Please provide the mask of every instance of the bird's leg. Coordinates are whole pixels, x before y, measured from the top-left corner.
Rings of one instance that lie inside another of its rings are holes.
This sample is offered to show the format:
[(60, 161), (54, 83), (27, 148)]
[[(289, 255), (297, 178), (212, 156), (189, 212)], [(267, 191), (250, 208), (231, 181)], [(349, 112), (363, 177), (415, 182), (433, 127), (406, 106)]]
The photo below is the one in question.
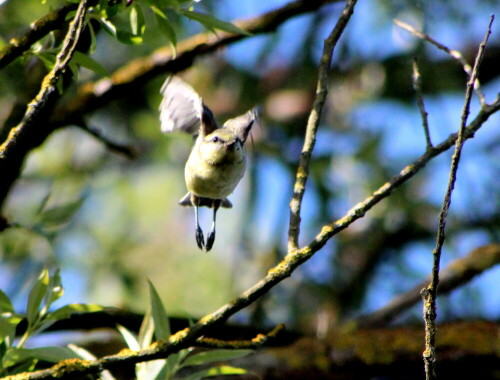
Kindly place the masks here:
[(203, 232), (199, 224), (198, 214), (199, 206), (199, 198), (195, 196), (192, 196), (192, 203), (194, 207), (195, 211), (195, 225), (196, 223), (195, 231), (196, 241), (198, 246), (200, 250), (203, 250), (204, 244), (204, 237)]
[(210, 251), (213, 245), (215, 240), (216, 228), (216, 214), (222, 202), (220, 199), (215, 199), (217, 200), (213, 200), (213, 205), (212, 203), (213, 211), (213, 219), (211, 228), (207, 236), (206, 247), (207, 252)]

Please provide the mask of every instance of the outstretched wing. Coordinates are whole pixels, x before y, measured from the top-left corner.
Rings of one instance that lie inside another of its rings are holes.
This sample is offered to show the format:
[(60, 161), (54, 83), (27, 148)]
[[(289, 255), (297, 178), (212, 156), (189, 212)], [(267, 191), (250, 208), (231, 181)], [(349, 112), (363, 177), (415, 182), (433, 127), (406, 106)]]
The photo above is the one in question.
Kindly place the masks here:
[(161, 94), (163, 95), (163, 99), (160, 105), (160, 119), (162, 132), (166, 133), (176, 131), (181, 131), (192, 134), (198, 134), (203, 116), (203, 103), (201, 98), (194, 90), (191, 86), (179, 78), (174, 76), (167, 78), (161, 89)]
[(258, 112), (257, 108), (253, 108), (244, 114), (232, 119), (227, 120), (224, 124), (224, 128), (228, 128), (244, 143), (246, 140), (251, 129), (254, 124), (258, 124)]

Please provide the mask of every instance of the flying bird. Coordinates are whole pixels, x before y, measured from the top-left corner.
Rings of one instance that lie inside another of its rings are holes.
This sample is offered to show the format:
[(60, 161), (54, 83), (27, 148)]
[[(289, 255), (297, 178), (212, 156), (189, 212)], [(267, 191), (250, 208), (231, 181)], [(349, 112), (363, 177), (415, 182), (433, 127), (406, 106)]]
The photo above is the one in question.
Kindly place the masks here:
[[(210, 251), (214, 244), (216, 231), (216, 215), (219, 208), (231, 208), (232, 204), (227, 198), (235, 189), (245, 172), (246, 162), (244, 146), (252, 127), (256, 123), (258, 116), (255, 108), (235, 118), (227, 120), (220, 128), (212, 112), (203, 102), (201, 98), (191, 86), (178, 77), (172, 76), (166, 80), (161, 90), (163, 97), (160, 107), (161, 132), (168, 133), (181, 130), (196, 137), (195, 142), (185, 166), (185, 180), (188, 192), (178, 203), (182, 206), (190, 206), (195, 208), (195, 236), (198, 247)], [(198, 209), (204, 206), (213, 209), (212, 225), (205, 242), (203, 232), (199, 224)]]

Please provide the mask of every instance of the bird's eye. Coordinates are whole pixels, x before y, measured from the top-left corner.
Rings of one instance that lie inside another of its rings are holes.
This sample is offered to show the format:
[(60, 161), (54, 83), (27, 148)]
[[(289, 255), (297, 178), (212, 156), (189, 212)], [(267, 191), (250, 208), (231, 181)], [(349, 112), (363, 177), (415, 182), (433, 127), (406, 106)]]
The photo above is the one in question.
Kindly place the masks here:
[(219, 140), (220, 139), (216, 136), (212, 138), (212, 142), (217, 143)]

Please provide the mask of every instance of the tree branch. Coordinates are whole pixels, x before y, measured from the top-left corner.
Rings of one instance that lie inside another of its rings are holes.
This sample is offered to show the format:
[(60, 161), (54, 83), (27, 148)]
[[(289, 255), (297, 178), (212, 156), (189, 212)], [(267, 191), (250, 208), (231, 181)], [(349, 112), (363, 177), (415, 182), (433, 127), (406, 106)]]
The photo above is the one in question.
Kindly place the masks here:
[[(148, 56), (134, 60), (114, 72), (110, 77), (78, 86), (74, 97), (66, 103), (56, 108), (48, 122), (38, 125), (36, 133), (32, 133), (28, 141), (24, 142), (8, 152), (0, 153), (0, 171), (4, 175), (0, 184), (0, 208), (3, 203), (11, 187), (20, 174), (22, 165), (28, 153), (34, 148), (42, 144), (51, 133), (58, 128), (73, 124), (78, 124), (82, 116), (95, 110), (106, 106), (110, 101), (125, 97), (155, 77), (162, 74), (179, 72), (191, 66), (196, 58), (210, 53), (222, 47), (248, 37), (248, 36), (220, 32), (216, 37), (211, 33), (198, 34), (178, 44), (177, 55), (173, 57), (170, 46), (158, 49)], [(255, 35), (273, 31), (284, 22), (295, 16), (316, 10), (322, 6), (339, 0), (295, 0), (280, 8), (250, 19), (234, 22), (237, 26)]]
[[(81, 33), (83, 29), (87, 7), (87, 0), (82, 0), (70, 25), (61, 50), (57, 55), (55, 64), (52, 70), (47, 74), (42, 82), (40, 91), (37, 95), (30, 103), (21, 122), (10, 130), (6, 139), (0, 146), (0, 173), (2, 173), (2, 182), (0, 186), (0, 206), (7, 195), (8, 190), (19, 173), (22, 162), (26, 154), (33, 145), (33, 139), (40, 136), (40, 130), (44, 128), (49, 111), (53, 109), (55, 102), (60, 95), (57, 88), (57, 84), (65, 71), (72, 57)], [(17, 174), (13, 179), (12, 174)]]
[[(439, 288), (439, 295), (443, 295), (450, 292), (468, 282), (478, 275), (500, 263), (500, 244), (493, 244), (479, 247), (471, 251), (467, 256), (454, 261), (445, 269), (441, 272)], [(420, 294), (421, 289), (429, 283), (430, 277), (408, 291), (397, 296), (386, 305), (372, 313), (358, 317), (354, 321), (358, 328), (366, 328), (381, 327), (386, 325), (396, 317), (417, 303), (421, 299)]]
[(267, 343), (270, 339), (274, 339), (284, 328), (284, 324), (280, 324), (277, 326), (267, 334), (259, 334), (254, 338), (250, 340), (237, 340), (229, 341), (213, 338), (203, 337), (197, 338), (195, 346), (198, 347), (210, 348), (225, 349), (256, 349), (262, 346)]
[(328, 74), (330, 70), (333, 53), (334, 49), (348, 22), (353, 13), (357, 0), (350, 0), (346, 4), (341, 16), (331, 33), (324, 42), (323, 52), (318, 72), (318, 79), (316, 93), (311, 112), (308, 119), (305, 136), (298, 169), (297, 170), (292, 199), (290, 203), (290, 219), (288, 237), (288, 251), (297, 249), (300, 229), (300, 214), (302, 201), (309, 173), (309, 168), (310, 160), (315, 144), (317, 131), (321, 115), (328, 91)]
[(99, 129), (89, 125), (82, 121), (76, 126), (78, 127), (87, 133), (91, 135), (106, 146), (110, 150), (120, 154), (130, 159), (137, 158), (137, 149), (132, 146), (127, 145), (116, 142), (112, 140), (103, 134)]
[[(64, 372), (66, 378), (70, 378), (77, 373), (86, 373), (97, 372), (126, 364), (131, 364), (168, 357), (171, 354), (192, 345), (213, 326), (224, 321), (265, 294), (277, 284), (289, 277), (301, 264), (309, 259), (320, 249), (324, 246), (329, 239), (361, 217), (398, 187), (419, 172), (431, 159), (449, 149), (456, 142), (457, 134), (452, 134), (449, 138), (425, 153), (412, 164), (406, 167), (396, 176), (377, 190), (368, 198), (351, 209), (344, 217), (329, 225), (325, 225), (313, 240), (306, 246), (288, 253), (282, 261), (268, 271), (267, 275), (237, 298), (210, 314), (200, 319), (196, 324), (191, 327), (180, 331), (169, 338), (168, 342), (159, 342), (144, 350), (106, 356), (95, 361), (87, 362), (63, 362), (55, 368)], [(495, 102), (488, 106), (483, 107), (476, 117), (467, 128), (464, 135), (467, 139), (473, 137), (474, 134), (491, 115), (500, 109), (500, 97)], [(56, 373), (53, 368), (31, 373), (29, 379), (52, 379)], [(20, 380), (11, 376), (10, 380)]]
[(416, 58), (414, 59), (412, 69), (413, 67), (413, 73), (412, 77), (413, 81), (413, 86), (416, 94), (418, 105), (420, 111), (422, 122), (423, 127), (426, 140), (426, 149), (432, 148), (432, 143), (429, 130), (428, 119), (428, 113), (426, 112), (423, 97), (421, 86), (421, 77)]
[(440, 259), (445, 237), (445, 233), (447, 217), (451, 202), (451, 198), (455, 183), (459, 163), (464, 142), (466, 141), (465, 133), (467, 121), (470, 111), (470, 105), (475, 83), (477, 79), (478, 72), (489, 36), (491, 33), (491, 28), (494, 18), (492, 15), (484, 38), (479, 47), (472, 73), (467, 84), (464, 104), (461, 117), (461, 122), (457, 138), (455, 144), (455, 149), (452, 158), (448, 184), (443, 203), (439, 216), (439, 225), (436, 240), (436, 246), (433, 252), (433, 264), (430, 284), (422, 290), (422, 296), (424, 303), (425, 339), (425, 350), (423, 354), (425, 367), (426, 379), (431, 380), (436, 379), (435, 369), (436, 357), (435, 349), (436, 343), (436, 328), (435, 321), (437, 316), (436, 311), (436, 306), (437, 290), (439, 282)]
[[(75, 118), (82, 114), (90, 112), (103, 107), (112, 100), (122, 98), (158, 75), (168, 73), (176, 73), (186, 69), (191, 66), (196, 58), (211, 53), (220, 48), (249, 37), (245, 35), (220, 32), (216, 35), (207, 32), (196, 35), (179, 43), (177, 47), (177, 53), (173, 55), (170, 46), (158, 49), (146, 57), (135, 59), (117, 70), (108, 78), (104, 78), (95, 82), (86, 83), (78, 87), (76, 96), (65, 105), (60, 107), (51, 122), (54, 129), (73, 123)], [(298, 15), (313, 11), (328, 3), (337, 2), (341, 0), (295, 0), (282, 7), (247, 20), (233, 21), (234, 24), (254, 35), (271, 32), (286, 21)]]
[(20, 37), (11, 39), (7, 45), (0, 52), (0, 69), (2, 69), (24, 53), (26, 51), (36, 42), (48, 34), (50, 31), (58, 29), (62, 27), (69, 12), (74, 11), (77, 7), (77, 3), (68, 3), (60, 8), (49, 13), (31, 24), (29, 30)]
[[(437, 41), (435, 39), (428, 35), (419, 31), (418, 31), (408, 24), (394, 18), (394, 23), (400, 27), (406, 30), (418, 38), (422, 39), (429, 42), (435, 46), (439, 49), (445, 52), (458, 61), (462, 65), (463, 69), (470, 79), (473, 70), (460, 51), (455, 50), (451, 49)], [(476, 76), (474, 87), (478, 96), (481, 105), (485, 105), (486, 103), (484, 95), (482, 92), (481, 87), (479, 81)]]
[[(412, 164), (406, 167), (397, 175), (392, 178), (378, 189), (369, 197), (355, 206), (342, 218), (328, 225), (323, 226), (321, 230), (309, 244), (301, 248), (289, 251), (283, 260), (267, 272), (266, 276), (234, 300), (202, 318), (194, 325), (178, 332), (165, 341), (155, 343), (147, 349), (139, 351), (126, 351), (114, 355), (106, 356), (94, 361), (75, 361), (63, 362), (50, 369), (34, 372), (29, 375), (31, 379), (48, 379), (57, 376), (71, 378), (77, 373), (92, 373), (121, 366), (125, 364), (131, 364), (168, 357), (172, 353), (193, 345), (199, 337), (205, 334), (214, 326), (225, 321), (234, 314), (251, 304), (279, 283), (290, 276), (301, 264), (310, 258), (325, 245), (328, 240), (360, 218), (373, 207), (421, 170), (430, 160), (450, 148), (457, 141), (457, 134), (452, 134), (449, 138), (426, 152)], [(463, 132), (463, 139), (471, 138), (490, 116), (500, 109), (500, 96), (490, 105), (484, 105), (476, 117)]]

